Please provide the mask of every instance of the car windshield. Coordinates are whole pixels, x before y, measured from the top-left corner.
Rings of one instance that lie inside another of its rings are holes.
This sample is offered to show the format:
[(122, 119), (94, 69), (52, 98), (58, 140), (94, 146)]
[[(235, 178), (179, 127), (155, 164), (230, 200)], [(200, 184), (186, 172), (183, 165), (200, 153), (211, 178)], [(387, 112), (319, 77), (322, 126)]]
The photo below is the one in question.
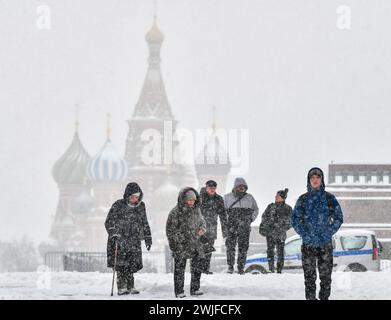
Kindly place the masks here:
[(342, 246), (344, 250), (355, 250), (362, 249), (365, 245), (367, 241), (367, 237), (365, 236), (342, 236), (341, 239)]
[(290, 242), (285, 245), (285, 255), (291, 255), (301, 253), (301, 251), (302, 239), (300, 238), (301, 239), (297, 239)]

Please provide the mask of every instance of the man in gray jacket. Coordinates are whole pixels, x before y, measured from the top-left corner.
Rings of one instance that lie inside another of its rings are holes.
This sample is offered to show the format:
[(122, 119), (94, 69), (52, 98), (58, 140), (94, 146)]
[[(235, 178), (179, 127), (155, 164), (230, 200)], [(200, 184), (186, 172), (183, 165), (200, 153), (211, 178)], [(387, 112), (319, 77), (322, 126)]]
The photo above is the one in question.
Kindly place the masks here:
[(246, 261), (247, 253), (249, 245), (249, 240), (251, 228), (251, 223), (257, 218), (259, 211), (257, 204), (253, 196), (247, 192), (248, 186), (244, 178), (239, 177), (234, 180), (234, 186), (232, 191), (224, 196), (224, 202), (227, 213), (227, 223), (228, 235), (226, 240), (227, 254), (228, 273), (233, 273), (235, 260), (236, 245), (238, 245), (238, 253), (237, 266), (239, 274), (244, 274), (244, 268)]

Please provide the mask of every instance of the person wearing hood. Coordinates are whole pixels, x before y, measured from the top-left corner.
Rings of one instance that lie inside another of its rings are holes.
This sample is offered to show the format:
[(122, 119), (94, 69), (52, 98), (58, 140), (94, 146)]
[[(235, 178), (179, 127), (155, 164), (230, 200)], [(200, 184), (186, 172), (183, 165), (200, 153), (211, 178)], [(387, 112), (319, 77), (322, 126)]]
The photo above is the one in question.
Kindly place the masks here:
[(146, 213), (146, 208), (143, 199), (143, 192), (137, 183), (133, 182), (127, 185), (122, 199), (116, 201), (110, 209), (105, 222), (105, 227), (108, 234), (107, 251), (107, 267), (114, 268), (116, 246), (118, 246), (116, 264), (118, 295), (130, 294), (138, 294), (139, 292), (134, 286), (134, 273), (143, 268), (141, 242), (144, 239), (147, 250), (150, 250), (152, 243), (151, 232)]
[(274, 203), (269, 204), (262, 216), (262, 221), (259, 228), (259, 231), (261, 235), (266, 237), (267, 247), (267, 256), (269, 267), (269, 272), (274, 273), (275, 268), (274, 263), (275, 250), (276, 248), (278, 258), (277, 265), (277, 273), (281, 273), (284, 265), (284, 247), (287, 236), (286, 232), (291, 228), (291, 221), (292, 207), (285, 203), (289, 189), (286, 188), (277, 192)]
[(307, 300), (316, 300), (316, 281), (317, 277), (316, 266), (319, 271), (320, 284), (319, 299), (324, 300), (328, 300), (331, 292), (331, 278), (333, 266), (333, 250), (332, 237), (339, 229), (343, 222), (343, 215), (342, 210), (335, 196), (325, 191), (324, 174), (320, 168), (315, 167), (309, 170), (307, 177), (307, 192), (299, 197), (294, 208), (292, 216), (292, 225), (294, 229), (301, 237), (303, 242), (302, 247), (302, 260), (305, 282), (305, 296)]
[(244, 268), (246, 261), (247, 253), (249, 245), (249, 240), (251, 228), (251, 223), (257, 218), (259, 211), (257, 203), (252, 195), (247, 192), (248, 186), (244, 178), (237, 177), (234, 182), (234, 186), (232, 191), (224, 196), (224, 200), (227, 216), (227, 237), (226, 241), (227, 255), (228, 273), (233, 273), (235, 260), (236, 246), (238, 244), (238, 251), (237, 266), (239, 274), (244, 274)]
[[(216, 192), (217, 184), (214, 180), (208, 180), (205, 185), (200, 191), (201, 205), (201, 212), (204, 218), (206, 225), (206, 233), (201, 240), (203, 240), (210, 247), (213, 252), (214, 248), (214, 244), (217, 237), (217, 230), (218, 218), (220, 218), (221, 229), (223, 238), (227, 238), (226, 223), (226, 215), (223, 197)], [(210, 264), (212, 255), (212, 251), (205, 256), (205, 269), (204, 273), (209, 274), (213, 274), (210, 270)]]
[(179, 298), (186, 297), (184, 290), (185, 271), (187, 259), (191, 259), (191, 276), (190, 295), (202, 295), (203, 293), (200, 289), (200, 281), (204, 263), (205, 254), (200, 237), (206, 234), (206, 226), (200, 210), (200, 197), (198, 193), (194, 188), (186, 187), (179, 194), (177, 204), (169, 213), (166, 225), (166, 234), (174, 260), (174, 288), (175, 296)]

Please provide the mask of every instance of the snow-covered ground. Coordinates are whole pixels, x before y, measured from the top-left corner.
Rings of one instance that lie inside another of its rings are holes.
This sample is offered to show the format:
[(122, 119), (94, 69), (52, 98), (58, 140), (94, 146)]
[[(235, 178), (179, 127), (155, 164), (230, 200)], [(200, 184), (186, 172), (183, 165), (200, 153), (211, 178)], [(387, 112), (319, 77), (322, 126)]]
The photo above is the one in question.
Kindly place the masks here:
[[(142, 273), (136, 274), (136, 286), (142, 293), (134, 296), (117, 296), (115, 291), (114, 297), (110, 297), (112, 275), (108, 273), (49, 272), (40, 271), (33, 273), (0, 273), (0, 299), (147, 299), (174, 299), (173, 288), (173, 274)], [(244, 275), (217, 273), (211, 275), (202, 275), (201, 286), (206, 294), (198, 299), (226, 299), (232, 300), (249, 299), (304, 299), (304, 291), (303, 274), (288, 274)], [(382, 265), (387, 269), (381, 272), (352, 273), (348, 272), (333, 272), (332, 294), (331, 299), (391, 299), (391, 273), (389, 260)], [(189, 288), (190, 275), (187, 272), (185, 290), (188, 295)], [(184, 299), (197, 299), (189, 296)]]

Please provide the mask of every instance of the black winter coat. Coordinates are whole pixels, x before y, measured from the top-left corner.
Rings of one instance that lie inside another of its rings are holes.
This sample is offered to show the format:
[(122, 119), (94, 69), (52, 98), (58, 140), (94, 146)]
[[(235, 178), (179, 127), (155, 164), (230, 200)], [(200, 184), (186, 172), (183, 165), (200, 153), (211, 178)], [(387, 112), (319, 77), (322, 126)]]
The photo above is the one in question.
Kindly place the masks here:
[(292, 208), (284, 202), (280, 203), (273, 203), (269, 204), (262, 216), (262, 221), (260, 225), (259, 230), (260, 234), (267, 237), (272, 237), (276, 239), (283, 240), (287, 239), (286, 233), (291, 227), (291, 222)]
[(224, 239), (227, 236), (227, 217), (223, 197), (217, 194), (211, 197), (208, 194), (203, 187), (200, 192), (201, 202), (201, 212), (205, 221), (207, 231), (205, 235), (208, 239), (216, 240), (217, 236), (217, 232), (218, 216), (220, 219), (221, 228)]
[[(114, 267), (114, 261), (116, 241), (113, 235), (119, 235), (118, 245), (117, 266), (129, 268), (130, 273), (136, 272), (143, 268), (142, 257), (141, 241), (151, 237), (151, 232), (147, 218), (145, 205), (142, 200), (143, 194), (139, 186), (135, 183), (129, 183), (126, 188), (123, 199), (118, 200), (112, 205), (105, 222), (105, 227), (108, 233), (107, 252), (107, 267)], [(129, 205), (128, 200), (129, 196), (136, 192), (141, 192), (137, 205)]]
[[(200, 229), (206, 230), (206, 226), (200, 210), (200, 197), (197, 191), (191, 187), (187, 187), (179, 193), (177, 206), (172, 209), (169, 214), (166, 225), (166, 234), (169, 244), (170, 249), (175, 257), (179, 257), (189, 259), (198, 256), (203, 257), (205, 253), (203, 248), (204, 246), (201, 241), (199, 235), (197, 234)], [(193, 208), (190, 208), (186, 206), (184, 201), (186, 192), (192, 190), (196, 195), (197, 199)]]

